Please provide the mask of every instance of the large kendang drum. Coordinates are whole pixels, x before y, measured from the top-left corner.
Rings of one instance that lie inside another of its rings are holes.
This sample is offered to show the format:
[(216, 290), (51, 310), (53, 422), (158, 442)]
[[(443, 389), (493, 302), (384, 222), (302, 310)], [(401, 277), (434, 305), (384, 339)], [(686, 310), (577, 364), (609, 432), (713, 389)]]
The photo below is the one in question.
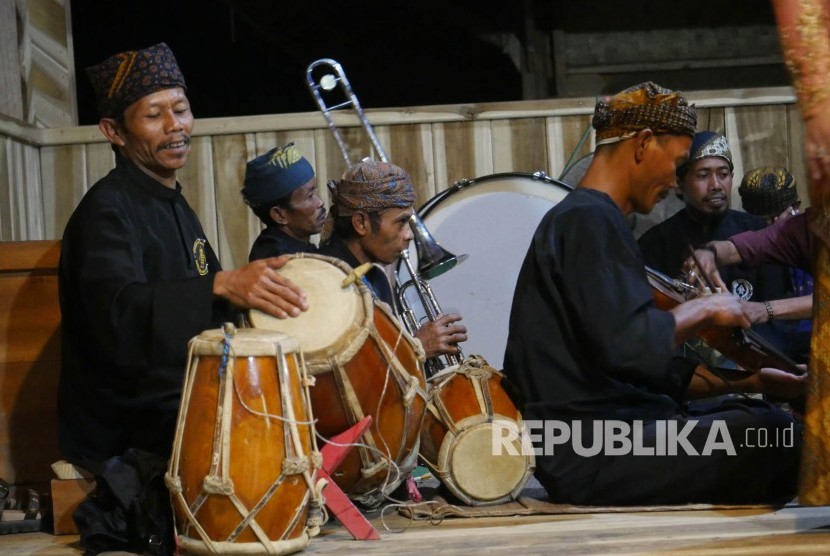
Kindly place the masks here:
[[(564, 198), (573, 188), (538, 171), (534, 173), (500, 173), (459, 181), (426, 202), (417, 212), (434, 237), (450, 252), (467, 254), (470, 258), (450, 271), (429, 280), (429, 284), (444, 313), (459, 313), (468, 331), (469, 340), (461, 345), (465, 354), (481, 354), (494, 368), (501, 369), (508, 332), (508, 323), (514, 289), (523, 260), (534, 233), (544, 214)], [(411, 287), (406, 300), (418, 312), (421, 302)], [(401, 264), (397, 266), (403, 281), (410, 277)], [(410, 259), (417, 260), (415, 246), (410, 244)]]
[(287, 554), (304, 549), (319, 529), (322, 519), (320, 486), (316, 480), (316, 471), (321, 465), (321, 456), (317, 448), (308, 388), (310, 380), (299, 356), (297, 341), (277, 332), (236, 328), (227, 324), (224, 330), (209, 330), (192, 339), (189, 345), (189, 356), (173, 449), (166, 479), (173, 503), (179, 548), (186, 553), (255, 554)]
[(497, 504), (517, 499), (535, 469), (535, 459), (532, 449), (522, 443), (522, 416), (504, 388), (502, 373), (491, 367), (479, 356), (471, 355), (461, 364), (447, 368), (430, 378), (428, 411), (422, 428), (420, 454), (423, 461), (450, 492), (467, 505), (478, 506)]
[(297, 339), (306, 364), (316, 383), (310, 392), (318, 433), (329, 438), (346, 430), (368, 415), (374, 417), (371, 427), (333, 475), (335, 482), (351, 498), (367, 506), (377, 505), (400, 484), (416, 464), (420, 430), (426, 408), (426, 385), (423, 370), (424, 353), (420, 343), (409, 335), (387, 305), (374, 299), (369, 289), (348, 264), (335, 258), (313, 254), (300, 253), (289, 257), (288, 263), (278, 272), (305, 290), (310, 309), (295, 318), (277, 319), (256, 311), (249, 311), (250, 324), (256, 328), (280, 331)]

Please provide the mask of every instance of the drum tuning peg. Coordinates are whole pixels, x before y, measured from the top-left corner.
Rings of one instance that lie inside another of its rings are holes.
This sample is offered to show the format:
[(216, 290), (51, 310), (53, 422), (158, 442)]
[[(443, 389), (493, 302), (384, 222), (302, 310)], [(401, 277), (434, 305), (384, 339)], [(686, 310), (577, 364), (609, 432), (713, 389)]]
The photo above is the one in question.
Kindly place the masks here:
[(368, 262), (357, 267), (344, 278), (341, 284), (341, 287), (344, 288), (362, 279), (365, 274), (372, 268), (373, 264), (374, 263)]

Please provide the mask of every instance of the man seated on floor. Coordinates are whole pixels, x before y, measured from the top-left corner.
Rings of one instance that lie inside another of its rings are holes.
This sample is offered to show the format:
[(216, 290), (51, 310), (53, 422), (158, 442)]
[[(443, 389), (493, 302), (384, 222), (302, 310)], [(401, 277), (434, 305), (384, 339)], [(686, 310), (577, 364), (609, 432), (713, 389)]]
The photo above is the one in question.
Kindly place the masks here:
[[(730, 293), (719, 293), (680, 303), (669, 312), (656, 308), (640, 252), (624, 217), (631, 212), (646, 213), (676, 185), (675, 170), (687, 161), (696, 125), (695, 110), (682, 95), (647, 81), (597, 103), (593, 120), (597, 142), (596, 155), (577, 189), (546, 214), (535, 233), (521, 269), (514, 294), (504, 366), (506, 377), (516, 386), (524, 421), (544, 425), (535, 474), (554, 502), (593, 505), (627, 505), (705, 503), (753, 503), (790, 499), (795, 493), (801, 441), (792, 416), (762, 400), (747, 398), (688, 408), (685, 399), (710, 397), (734, 390), (794, 397), (803, 394), (807, 379), (773, 369), (734, 376), (727, 382), (708, 368), (673, 356), (675, 348), (705, 326), (749, 327), (743, 301)], [(763, 447), (749, 439), (757, 431), (789, 442)]]

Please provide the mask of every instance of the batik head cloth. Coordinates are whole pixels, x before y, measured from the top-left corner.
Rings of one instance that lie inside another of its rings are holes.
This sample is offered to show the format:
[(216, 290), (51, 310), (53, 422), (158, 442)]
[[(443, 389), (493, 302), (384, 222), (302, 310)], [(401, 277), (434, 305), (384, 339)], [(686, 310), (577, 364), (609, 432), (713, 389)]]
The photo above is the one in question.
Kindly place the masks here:
[(403, 169), (393, 164), (382, 162), (369, 161), (359, 163), (349, 168), (338, 182), (328, 181), (332, 204), (339, 216), (348, 216), (358, 211), (377, 212), (392, 208), (406, 208), (412, 206), (415, 200), (415, 193), (409, 174)]
[(745, 174), (739, 189), (743, 207), (746, 212), (763, 217), (776, 217), (789, 207), (795, 205), (798, 201), (797, 185), (794, 176), (784, 167), (762, 167), (751, 170)]
[(95, 91), (98, 111), (101, 117), (117, 117), (129, 105), (143, 97), (161, 90), (176, 87), (186, 88), (185, 81), (172, 52), (164, 42), (142, 50), (123, 52), (112, 56), (101, 63), (86, 69)]
[(683, 180), (689, 169), (691, 164), (701, 159), (714, 157), (723, 159), (727, 162), (730, 172), (733, 171), (733, 164), (731, 151), (725, 136), (712, 131), (705, 131), (695, 134), (690, 150), (690, 154), (688, 160), (682, 165), (677, 168), (677, 173), (678, 179)]
[(734, 169), (731, 151), (729, 145), (725, 136), (721, 134), (711, 131), (703, 131), (695, 134), (690, 150), (688, 162), (693, 162), (704, 158), (717, 157), (724, 159), (729, 165), (730, 171)]
[(280, 200), (305, 184), (315, 176), (314, 171), (308, 160), (301, 155), (293, 142), (281, 147), (275, 148), (247, 162), (242, 194), (247, 204), (255, 208)]
[(652, 82), (646, 82), (625, 90), (611, 97), (598, 101), (595, 108), (592, 124), (596, 132), (597, 145), (612, 143), (633, 137), (638, 131), (648, 128), (654, 132), (693, 136), (696, 128), (696, 108), (688, 104), (687, 100), (680, 93), (666, 89)]

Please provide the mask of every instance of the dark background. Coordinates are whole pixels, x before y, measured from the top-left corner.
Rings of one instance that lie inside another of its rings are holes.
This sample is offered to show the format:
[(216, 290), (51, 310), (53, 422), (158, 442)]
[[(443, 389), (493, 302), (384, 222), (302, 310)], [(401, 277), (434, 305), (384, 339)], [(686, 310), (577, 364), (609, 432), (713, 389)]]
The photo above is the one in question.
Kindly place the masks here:
[[(97, 123), (93, 93), (84, 69), (118, 52), (142, 48), (165, 41), (175, 53), (188, 84), (188, 94), (197, 118), (313, 111), (317, 109), (304, 83), (307, 65), (318, 58), (334, 58), (342, 64), (364, 108), (522, 100), (522, 75), (500, 46), (487, 39), (488, 34), (512, 33), (524, 42), (527, 28), (549, 33), (555, 28), (571, 32), (774, 23), (767, 0), (705, 0), (692, 4), (650, 0), (608, 1), (521, 0), (489, 2), (418, 0), (310, 1), (258, 0), (72, 0), (71, 7), (80, 125)], [(738, 72), (725, 70), (705, 83), (660, 82), (666, 86), (688, 89), (754, 85), (761, 86), (787, 84), (783, 66), (772, 71), (754, 71), (739, 83), (729, 83)], [(551, 78), (550, 96), (558, 96)]]

